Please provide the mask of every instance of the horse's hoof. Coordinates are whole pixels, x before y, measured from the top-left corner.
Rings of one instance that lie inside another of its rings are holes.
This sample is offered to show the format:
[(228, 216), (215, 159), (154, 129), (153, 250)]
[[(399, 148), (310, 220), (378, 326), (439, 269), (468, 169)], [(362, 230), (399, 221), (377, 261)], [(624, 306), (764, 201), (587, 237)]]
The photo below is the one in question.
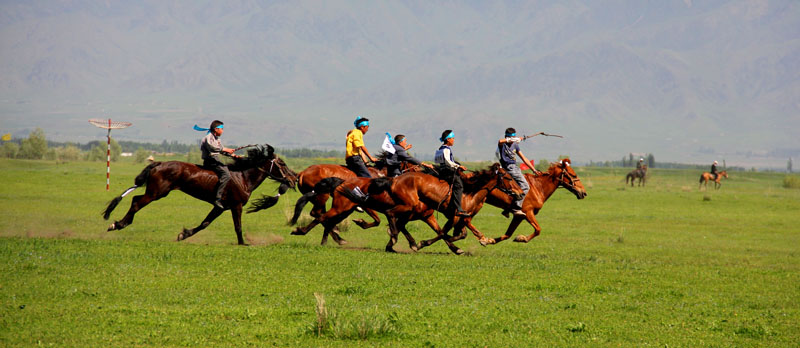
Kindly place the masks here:
[(112, 231), (116, 229), (116, 223), (113, 223), (108, 227), (107, 232)]
[(479, 240), (479, 242), (482, 246), (486, 246), (486, 245), (490, 244), (488, 239), (487, 238), (483, 238)]
[(301, 233), (299, 229), (296, 229), (294, 230), (289, 234), (294, 235), (302, 235), (305, 233)]
[(461, 249), (457, 249), (455, 252), (456, 255), (460, 255), (464, 254), (464, 251)]
[(385, 248), (385, 252), (393, 253), (397, 253), (396, 252), (392, 247), (388, 246)]
[(415, 252), (417, 252), (419, 250), (419, 246), (417, 245), (414, 245), (410, 246), (410, 249)]
[(492, 245), (497, 243), (496, 239), (492, 238), (490, 239), (488, 239), (488, 244), (492, 244)]
[(517, 236), (514, 240), (514, 242), (518, 242), (527, 243), (528, 241), (526, 237), (521, 235), (519, 236)]
[(347, 240), (341, 239), (337, 241), (338, 245), (345, 245), (349, 243), (346, 241)]
[(185, 239), (184, 233), (179, 233), (177, 237), (176, 241), (181, 241)]

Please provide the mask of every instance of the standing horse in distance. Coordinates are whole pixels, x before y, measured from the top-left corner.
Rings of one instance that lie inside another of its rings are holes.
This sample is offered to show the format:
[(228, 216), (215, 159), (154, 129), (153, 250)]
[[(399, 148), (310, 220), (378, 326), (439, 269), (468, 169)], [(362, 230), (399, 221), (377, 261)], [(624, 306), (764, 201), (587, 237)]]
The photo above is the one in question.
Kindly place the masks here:
[(701, 174), (699, 182), (699, 190), (705, 185), (707, 191), (707, 184), (709, 180), (714, 182), (715, 189), (719, 189), (721, 186), (721, 181), (722, 177), (728, 179), (727, 171), (723, 170), (717, 174), (716, 178), (714, 179), (712, 174), (708, 172), (705, 172)]
[[(134, 196), (127, 214), (120, 220), (113, 223), (108, 227), (108, 231), (121, 230), (132, 223), (136, 213), (150, 203), (167, 196), (171, 190), (180, 190), (193, 197), (211, 204), (215, 201), (215, 190), (219, 177), (212, 171), (195, 164), (177, 161), (150, 163), (135, 179), (134, 185), (112, 200), (103, 213), (104, 219), (108, 219), (122, 198), (141, 186), (146, 185), (145, 195)], [(229, 167), (231, 171), (231, 180), (226, 187), (222, 197), (223, 203), (231, 212), (239, 245), (244, 245), (241, 224), (242, 208), (248, 201), (252, 192), (267, 178), (280, 182), (279, 195), (272, 197), (263, 197), (255, 202), (261, 209), (265, 209), (277, 203), (279, 196), (290, 188), (294, 188), (296, 181), (296, 174), (274, 153), (274, 149), (269, 145), (265, 144), (249, 150), (247, 157), (237, 160)], [(185, 239), (204, 229), (225, 210), (215, 206), (199, 226), (192, 229), (185, 229), (177, 237), (178, 241)]]
[(645, 184), (647, 171), (647, 165), (643, 165), (641, 169), (636, 169), (628, 173), (626, 177), (626, 186), (629, 180), (630, 180), (631, 187), (634, 187), (634, 179), (638, 178), (639, 180), (639, 186), (643, 186)]

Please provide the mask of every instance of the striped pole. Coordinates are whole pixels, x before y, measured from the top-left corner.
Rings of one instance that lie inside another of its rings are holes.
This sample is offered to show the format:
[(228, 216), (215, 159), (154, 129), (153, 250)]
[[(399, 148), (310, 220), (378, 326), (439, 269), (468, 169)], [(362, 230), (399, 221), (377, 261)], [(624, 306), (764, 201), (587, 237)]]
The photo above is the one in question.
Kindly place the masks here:
[(107, 144), (107, 183), (106, 190), (109, 191), (110, 187), (110, 140), (111, 124), (111, 120), (109, 117), (108, 122), (109, 129), (108, 127)]

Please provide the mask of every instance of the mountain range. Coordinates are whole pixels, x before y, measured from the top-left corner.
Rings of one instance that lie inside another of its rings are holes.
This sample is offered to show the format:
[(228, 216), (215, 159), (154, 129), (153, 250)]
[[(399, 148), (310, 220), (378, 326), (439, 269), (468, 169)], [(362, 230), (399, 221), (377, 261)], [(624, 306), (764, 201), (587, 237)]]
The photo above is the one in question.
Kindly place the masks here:
[(111, 132), (117, 140), (195, 142), (203, 135), (192, 130), (193, 125), (207, 126), (214, 118), (226, 122), (225, 143), (269, 143), (279, 147), (343, 148), (345, 135), (356, 116), (369, 117), (372, 125), (365, 139), (371, 152), (377, 153), (385, 132), (406, 134), (417, 156), (431, 157), (443, 129), (454, 129), (457, 141), (453, 151), (463, 160), (493, 159), (495, 145), (506, 127), (514, 127), (521, 133), (547, 132), (563, 135), (564, 139), (536, 137), (522, 144), (523, 153), (537, 159), (569, 155), (577, 162), (620, 159), (630, 153), (653, 153), (657, 161), (704, 163), (725, 159), (732, 165), (783, 168), (789, 157), (800, 158), (800, 3), (792, 0), (700, 1), (511, 1), (96, 1), (68, 0), (60, 1), (2, 1), (0, 11), (0, 132), (22, 137), (39, 126), (52, 140), (86, 142), (103, 138), (106, 131), (90, 126), (89, 117), (132, 122), (132, 127)]

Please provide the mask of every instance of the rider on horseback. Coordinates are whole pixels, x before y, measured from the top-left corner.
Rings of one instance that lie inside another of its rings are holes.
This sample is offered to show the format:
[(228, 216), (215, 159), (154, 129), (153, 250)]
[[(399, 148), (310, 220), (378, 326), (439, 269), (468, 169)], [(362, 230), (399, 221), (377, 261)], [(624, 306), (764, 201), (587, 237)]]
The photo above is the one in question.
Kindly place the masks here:
[(504, 170), (510, 174), (523, 191), (523, 195), (512, 205), (511, 210), (514, 215), (525, 216), (526, 214), (521, 210), (524, 199), (530, 188), (516, 161), (517, 154), (526, 166), (527, 165), (534, 174), (539, 174), (534, 167), (533, 163), (526, 158), (519, 148), (519, 143), (522, 139), (516, 136), (516, 132), (514, 128), (507, 128), (505, 131), (505, 137), (498, 141), (498, 150), (500, 157), (500, 162)]
[(346, 140), (346, 164), (347, 168), (354, 172), (359, 177), (371, 177), (371, 176), (361, 155), (361, 151), (373, 162), (377, 162), (377, 159), (370, 155), (365, 146), (363, 140), (363, 135), (369, 130), (369, 119), (358, 116), (354, 122), (355, 128), (348, 132)]
[(643, 158), (639, 158), (641, 159), (637, 162), (636, 167), (637, 170), (641, 170), (643, 167), (643, 163), (644, 159)]
[(433, 166), (429, 164), (423, 163), (406, 152), (413, 146), (407, 143), (405, 135), (399, 134), (394, 137), (393, 148), (394, 146), (395, 152), (393, 153), (387, 152), (386, 162), (388, 166), (387, 171), (387, 176), (394, 177), (403, 173), (400, 168), (403, 162), (407, 162), (416, 165), (421, 165), (428, 168), (433, 168)]
[(230, 172), (226, 165), (218, 157), (222, 155), (237, 157), (234, 153), (234, 149), (226, 148), (221, 144), (220, 138), (224, 131), (223, 126), (223, 122), (215, 119), (206, 130), (195, 125), (195, 130), (203, 131), (207, 131), (208, 134), (202, 139), (201, 148), (203, 162), (203, 166), (213, 171), (218, 175), (219, 179), (216, 190), (216, 198), (214, 204), (217, 208), (224, 209), (222, 199), (222, 195), (227, 184), (231, 177)]
[(451, 209), (457, 216), (466, 217), (470, 216), (468, 212), (464, 211), (461, 206), (461, 201), (463, 190), (463, 183), (459, 171), (467, 168), (454, 161), (454, 156), (450, 148), (454, 143), (454, 135), (453, 131), (448, 129), (443, 132), (440, 139), (443, 143), (435, 153), (435, 158), (434, 160), (437, 165), (437, 170), (441, 179), (451, 182), (452, 188), (451, 200), (450, 201)]
[(711, 167), (710, 174), (713, 176), (713, 180), (716, 180), (718, 176), (717, 166), (718, 162), (716, 161), (714, 161)]

